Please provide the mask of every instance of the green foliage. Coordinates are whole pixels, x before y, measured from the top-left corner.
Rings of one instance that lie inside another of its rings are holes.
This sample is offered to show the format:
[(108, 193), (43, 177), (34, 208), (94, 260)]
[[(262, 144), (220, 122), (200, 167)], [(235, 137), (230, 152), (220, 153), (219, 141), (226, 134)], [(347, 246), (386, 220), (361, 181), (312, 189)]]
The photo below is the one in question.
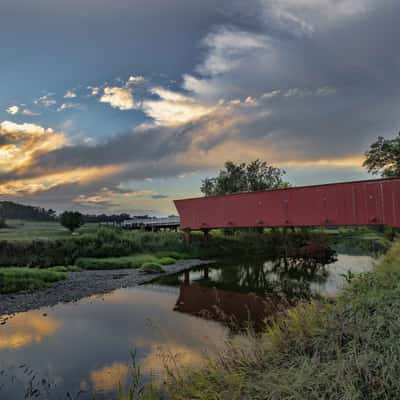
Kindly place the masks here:
[[(169, 257), (157, 257), (156, 255), (146, 254), (135, 255), (122, 257), (94, 258), (80, 258), (76, 261), (76, 265), (80, 268), (90, 270), (117, 269), (132, 268), (132, 269), (144, 267), (146, 264), (149, 269), (151, 265), (156, 267), (158, 266), (174, 264), (176, 261), (176, 259)], [(161, 270), (162, 273), (162, 267)]]
[(158, 258), (152, 255), (146, 254), (141, 254), (141, 255), (121, 257), (97, 258), (80, 258), (76, 261), (76, 265), (82, 269), (91, 270), (114, 269), (122, 269), (129, 268), (133, 269), (140, 268), (146, 263), (157, 262)]
[(383, 137), (378, 137), (378, 140), (372, 144), (369, 150), (365, 153), (366, 159), (363, 164), (368, 170), (370, 172), (374, 174), (379, 174), (384, 177), (400, 177), (400, 133), (393, 139), (386, 139)]
[(0, 294), (13, 293), (24, 290), (33, 290), (47, 287), (52, 283), (66, 278), (66, 274), (64, 272), (46, 269), (16, 268), (0, 268)]
[(29, 266), (48, 267), (60, 265), (74, 265), (77, 258), (99, 258), (128, 256), (141, 253), (153, 253), (164, 252), (160, 257), (173, 255), (173, 258), (188, 258), (188, 247), (185, 243), (181, 233), (173, 232), (165, 232), (157, 233), (137, 231), (126, 231), (114, 228), (101, 228), (91, 233), (83, 233), (75, 238), (68, 235), (67, 239), (22, 241), (10, 241), (0, 240), (0, 266)]
[(176, 261), (176, 259), (172, 257), (165, 256), (160, 258), (159, 257), (158, 262), (162, 265), (170, 265), (175, 263)]
[(163, 264), (162, 264), (158, 262), (145, 262), (142, 266), (142, 268), (145, 272), (150, 273), (163, 273), (164, 271), (162, 267)]
[(7, 223), (6, 223), (5, 219), (0, 217), (0, 229), (3, 229), (8, 227)]
[(217, 177), (213, 178), (206, 178), (202, 183), (201, 190), (206, 196), (245, 192), (250, 192), (260, 190), (273, 189), (287, 187), (288, 183), (284, 182), (283, 178), (285, 171), (270, 165), (257, 159), (249, 164), (244, 163), (236, 164), (230, 161), (225, 163), (225, 169), (220, 171)]
[[(110, 227), (103, 227), (94, 231), (92, 227), (86, 232), (83, 226), (80, 235), (52, 240), (30, 240), (18, 241), (0, 240), (0, 266), (25, 266), (45, 268), (62, 265), (75, 265), (77, 259), (84, 258), (102, 259), (107, 258), (118, 258), (141, 254), (151, 254), (158, 258), (170, 257), (176, 260), (194, 258), (206, 259), (239, 257), (256, 257), (264, 255), (275, 257), (312, 242), (322, 236), (337, 246), (336, 242), (341, 236), (346, 237), (346, 242), (353, 240), (351, 235), (356, 235), (358, 243), (351, 243), (352, 250), (364, 246), (371, 246), (381, 240), (384, 236), (369, 230), (355, 232), (349, 231), (346, 235), (328, 231), (324, 232), (316, 230), (297, 230), (293, 232), (280, 229), (276, 229), (260, 233), (244, 229), (235, 231), (230, 235), (226, 235), (221, 231), (216, 230), (211, 233), (208, 243), (204, 243), (201, 234), (192, 233), (192, 243), (189, 247), (183, 239), (182, 232), (158, 232), (129, 231)], [(387, 246), (386, 241), (371, 249), (373, 253), (382, 251)], [(363, 238), (368, 237), (368, 242)]]
[(75, 266), (55, 266), (50, 268), (51, 271), (60, 272), (80, 272), (81, 270), (79, 267)]
[(384, 231), (384, 237), (389, 241), (393, 242), (396, 236), (396, 228), (388, 226), (385, 226)]
[(66, 211), (62, 213), (60, 217), (60, 221), (61, 225), (65, 227), (72, 232), (74, 231), (84, 224), (84, 222), (82, 214), (78, 212), (68, 211)]

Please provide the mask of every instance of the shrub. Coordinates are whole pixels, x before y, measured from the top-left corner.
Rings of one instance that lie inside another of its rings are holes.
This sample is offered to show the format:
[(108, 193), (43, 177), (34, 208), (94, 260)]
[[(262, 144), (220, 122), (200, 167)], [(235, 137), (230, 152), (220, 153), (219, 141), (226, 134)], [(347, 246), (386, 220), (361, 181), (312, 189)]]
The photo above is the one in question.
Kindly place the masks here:
[(176, 259), (171, 257), (161, 257), (158, 261), (159, 264), (164, 265), (170, 265), (176, 263)]
[(160, 263), (154, 262), (147, 262), (142, 265), (142, 270), (143, 270), (147, 273), (163, 273), (164, 271)]

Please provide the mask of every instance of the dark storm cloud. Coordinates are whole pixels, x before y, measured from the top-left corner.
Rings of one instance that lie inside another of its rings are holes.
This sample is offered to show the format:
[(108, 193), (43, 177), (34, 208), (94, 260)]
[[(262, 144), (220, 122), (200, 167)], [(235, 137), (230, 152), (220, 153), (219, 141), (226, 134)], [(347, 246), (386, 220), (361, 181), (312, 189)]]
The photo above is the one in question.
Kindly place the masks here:
[[(253, 3), (253, 9), (265, 17), (264, 26), (256, 31), (246, 32), (230, 27), (217, 30), (209, 36), (206, 42), (209, 52), (203, 64), (197, 85), (188, 83), (186, 87), (195, 91), (202, 98), (209, 96), (215, 99), (252, 96), (259, 99), (263, 93), (279, 89), (282, 93), (265, 101), (253, 110), (254, 117), (240, 126), (240, 135), (243, 141), (271, 137), (283, 150), (295, 144), (302, 157), (335, 157), (362, 152), (377, 135), (390, 135), (398, 129), (399, 121), (400, 87), (399, 83), (400, 61), (397, 39), (400, 35), (400, 26), (397, 22), (397, 17), (400, 13), (400, 2), (385, 0), (378, 3), (366, 0), (333, 2), (325, 1), (301, 1), (298, 5), (292, 0), (266, 1)], [(246, 40), (258, 40), (260, 45), (240, 51), (241, 41), (246, 47)], [(330, 93), (317, 93), (324, 88), (332, 89)], [(269, 113), (260, 113), (263, 108)]]

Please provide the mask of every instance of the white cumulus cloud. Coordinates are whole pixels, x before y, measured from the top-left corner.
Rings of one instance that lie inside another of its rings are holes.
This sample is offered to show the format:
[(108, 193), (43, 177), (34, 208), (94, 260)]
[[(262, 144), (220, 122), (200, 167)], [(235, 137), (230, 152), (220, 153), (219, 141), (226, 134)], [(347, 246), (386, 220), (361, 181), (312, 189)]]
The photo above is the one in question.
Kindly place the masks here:
[(111, 105), (111, 107), (116, 108), (122, 110), (130, 110), (135, 108), (135, 104), (133, 96), (131, 90), (125, 87), (105, 87), (104, 92), (101, 98), (100, 97), (100, 102), (107, 103)]
[(19, 110), (19, 107), (15, 105), (13, 106), (8, 107), (5, 111), (10, 114), (13, 115), (14, 115), (18, 114)]

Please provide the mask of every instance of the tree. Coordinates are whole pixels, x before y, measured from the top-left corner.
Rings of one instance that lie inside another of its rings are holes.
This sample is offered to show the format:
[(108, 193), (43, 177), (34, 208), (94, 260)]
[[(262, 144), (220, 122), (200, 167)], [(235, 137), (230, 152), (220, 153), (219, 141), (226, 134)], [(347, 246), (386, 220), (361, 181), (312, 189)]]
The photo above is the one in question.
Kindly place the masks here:
[(369, 173), (375, 174), (379, 174), (384, 177), (400, 177), (400, 133), (393, 139), (386, 139), (383, 137), (378, 137), (378, 140), (372, 144), (369, 150), (365, 154), (366, 158), (363, 164), (363, 166), (367, 168)]
[(230, 161), (225, 163), (225, 169), (220, 171), (217, 177), (204, 179), (202, 182), (201, 190), (206, 196), (228, 194), (242, 192), (250, 192), (260, 190), (274, 189), (288, 187), (288, 183), (283, 181), (283, 177), (286, 172), (258, 159), (248, 164), (244, 163), (236, 164)]
[(61, 214), (60, 219), (60, 223), (65, 227), (71, 231), (71, 233), (76, 229), (83, 225), (84, 223), (83, 217), (81, 213), (77, 212), (70, 211), (66, 211)]

